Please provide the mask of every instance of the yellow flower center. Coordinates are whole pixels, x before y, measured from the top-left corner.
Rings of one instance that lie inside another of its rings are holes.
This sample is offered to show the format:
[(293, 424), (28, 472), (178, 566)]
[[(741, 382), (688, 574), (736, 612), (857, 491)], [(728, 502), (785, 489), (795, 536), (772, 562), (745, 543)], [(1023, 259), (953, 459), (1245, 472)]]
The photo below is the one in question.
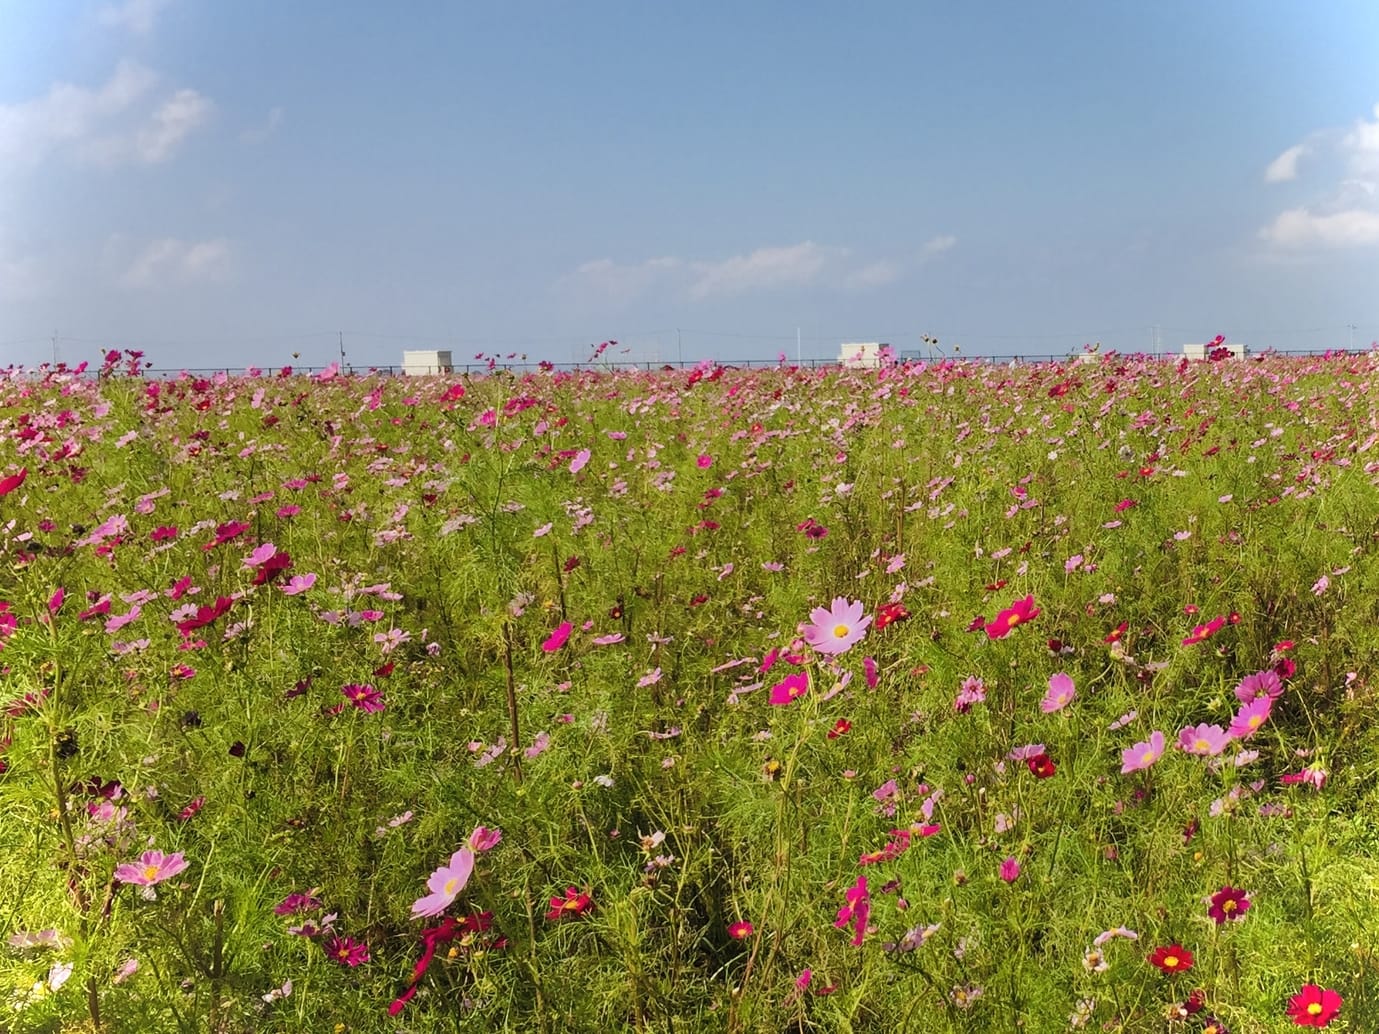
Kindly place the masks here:
[(1211, 745), (1207, 739), (1198, 737), (1194, 742), (1194, 749), (1205, 751), (1210, 749)]
[(845, 624), (840, 623), (834, 626), (833, 633), (836, 638), (844, 638), (849, 634), (850, 630), (849, 626)]
[(1254, 715), (1249, 718), (1248, 722), (1250, 729), (1257, 729), (1262, 723), (1262, 716)]
[(446, 881), (443, 887), (443, 893), (447, 896), (453, 896), (456, 891), (456, 884), (458, 883), (458, 879), (452, 877), (452, 878)]
[(1177, 968), (1180, 961), (1178, 956), (1174, 955), (1168, 955), (1163, 961), (1165, 967), (1170, 969)]
[(1317, 1002), (1313, 1002), (1307, 1006), (1307, 1011), (1309, 1015), (1318, 1015), (1324, 1010), (1321, 1004)]
[(1223, 912), (1230, 913), (1235, 911), (1237, 907), (1236, 900), (1229, 899), (1224, 901), (1221, 907)]
[(1018, 612), (1011, 612), (1006, 619), (1006, 624), (1008, 629), (1012, 628), (1019, 624), (1021, 620), (1020, 616)]
[(1147, 764), (1151, 763), (1155, 760), (1157, 756), (1154, 751), (1150, 750), (1145, 752), (1141, 757), (1142, 763)]
[(143, 870), (143, 875), (146, 880), (152, 881), (158, 876), (158, 867), (149, 865), (151, 866), (145, 866)]

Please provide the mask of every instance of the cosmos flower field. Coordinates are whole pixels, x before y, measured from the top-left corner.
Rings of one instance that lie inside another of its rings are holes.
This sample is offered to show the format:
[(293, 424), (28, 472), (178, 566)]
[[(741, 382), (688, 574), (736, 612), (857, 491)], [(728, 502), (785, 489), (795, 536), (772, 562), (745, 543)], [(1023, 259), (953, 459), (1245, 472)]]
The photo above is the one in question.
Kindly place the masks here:
[(108, 358), (102, 370), (10, 371), (0, 382), (0, 936), (0, 1031), (1200, 1031), (1379, 1030), (1379, 740), (1375, 727), (1379, 556), (1379, 354), (1178, 363), (1110, 354), (1091, 362), (1010, 367), (974, 361), (843, 369), (554, 370), (416, 379), (268, 371), (146, 380), (138, 356)]

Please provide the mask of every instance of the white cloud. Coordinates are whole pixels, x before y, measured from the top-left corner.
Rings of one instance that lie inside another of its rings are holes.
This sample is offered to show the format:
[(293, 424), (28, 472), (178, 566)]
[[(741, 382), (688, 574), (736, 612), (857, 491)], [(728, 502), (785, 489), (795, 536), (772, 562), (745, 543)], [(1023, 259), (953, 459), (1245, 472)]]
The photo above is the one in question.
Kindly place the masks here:
[(809, 240), (793, 246), (760, 248), (746, 255), (734, 256), (718, 262), (696, 262), (692, 266), (696, 277), (689, 290), (691, 298), (701, 299), (717, 295), (734, 295), (755, 290), (806, 285), (816, 280), (832, 260), (846, 254), (845, 250), (823, 247)]
[(268, 113), (264, 123), (244, 130), (240, 135), (241, 142), (248, 144), (260, 144), (275, 134), (284, 121), (285, 113), (282, 107), (274, 106)]
[(849, 249), (806, 241), (796, 245), (764, 247), (718, 260), (694, 260), (668, 256), (627, 264), (604, 258), (584, 263), (558, 281), (557, 290), (576, 301), (624, 306), (653, 290), (695, 301), (813, 285), (852, 291), (881, 287), (897, 280), (902, 270), (885, 259), (861, 266), (848, 264)]
[(126, 0), (122, 3), (105, 5), (99, 9), (97, 16), (100, 23), (107, 26), (124, 29), (137, 35), (146, 35), (151, 32), (158, 12), (169, 4), (171, 0)]
[(1279, 247), (1294, 249), (1361, 247), (1379, 244), (1379, 211), (1351, 209), (1323, 214), (1316, 213), (1306, 208), (1296, 208), (1280, 213), (1271, 225), (1260, 231), (1260, 238)]
[(951, 235), (940, 235), (932, 238), (923, 245), (923, 253), (930, 256), (942, 253), (954, 247), (958, 241), (958, 237)]
[[(131, 289), (150, 289), (223, 279), (228, 274), (231, 254), (229, 242), (222, 238), (198, 242), (189, 242), (176, 238), (163, 238), (149, 242), (143, 247), (118, 277), (119, 286)], [(118, 240), (111, 243), (118, 248)]]
[(103, 125), (125, 113), (152, 90), (157, 78), (154, 73), (136, 61), (122, 60), (105, 84), (95, 89), (59, 82), (52, 85), (45, 96), (26, 101), (0, 106), (0, 168), (37, 165), (54, 149), (65, 144), (89, 140)]
[(207, 121), (213, 108), (212, 102), (193, 89), (181, 89), (159, 107), (148, 123), (134, 135), (134, 152), (140, 161), (150, 164), (159, 163), (169, 158), (185, 137)]
[(1374, 121), (1359, 119), (1348, 131), (1325, 130), (1312, 134), (1307, 140), (1283, 152), (1269, 166), (1264, 175), (1267, 182), (1294, 181), (1299, 176), (1298, 158), (1321, 147), (1334, 153), (1344, 170), (1344, 177), (1316, 191), (1311, 202), (1279, 213), (1270, 224), (1259, 230), (1258, 238), (1279, 250), (1304, 251), (1379, 246), (1379, 104), (1373, 108)]
[(886, 260), (882, 260), (849, 272), (843, 279), (842, 287), (847, 290), (859, 291), (883, 287), (896, 281), (900, 275), (900, 269), (894, 264)]
[(1265, 181), (1271, 183), (1283, 182), (1295, 180), (1298, 175), (1298, 164), (1300, 159), (1307, 151), (1307, 144), (1298, 144), (1282, 152), (1267, 168), (1265, 172)]

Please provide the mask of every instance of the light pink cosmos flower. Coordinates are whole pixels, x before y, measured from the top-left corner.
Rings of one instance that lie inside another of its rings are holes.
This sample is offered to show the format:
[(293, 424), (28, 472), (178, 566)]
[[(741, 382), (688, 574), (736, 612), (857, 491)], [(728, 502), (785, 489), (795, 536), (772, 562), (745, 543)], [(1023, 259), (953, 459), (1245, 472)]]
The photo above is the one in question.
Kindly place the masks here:
[(810, 614), (811, 624), (805, 626), (802, 633), (806, 642), (820, 653), (831, 655), (842, 654), (863, 638), (867, 627), (873, 621), (870, 615), (864, 616), (865, 606), (861, 601), (850, 601), (843, 597), (836, 597), (829, 608), (814, 608)]
[(1075, 696), (1075, 687), (1072, 678), (1065, 673), (1060, 672), (1052, 676), (1049, 681), (1048, 690), (1041, 703), (1041, 709), (1045, 714), (1057, 712), (1066, 706)]
[(1000, 863), (999, 875), (1002, 881), (1011, 884), (1019, 877), (1021, 869), (1017, 859), (1013, 857), (1007, 857)]
[(293, 576), (284, 584), (280, 585), (281, 591), (287, 595), (297, 595), (307, 591), (313, 587), (318, 577), (315, 573), (307, 573)]
[(1219, 755), (1231, 741), (1230, 735), (1218, 725), (1204, 723), (1194, 727), (1186, 727), (1180, 731), (1177, 743), (1180, 749), (1188, 753), (1203, 756), (1212, 756)]
[(570, 474), (576, 474), (586, 466), (591, 457), (591, 451), (587, 449), (581, 449), (571, 461), (569, 468)]
[(113, 874), (115, 881), (140, 886), (152, 886), (172, 877), (185, 870), (189, 865), (180, 851), (168, 855), (156, 850), (143, 852), (138, 863), (125, 863), (116, 867)]
[(1162, 731), (1154, 730), (1147, 741), (1141, 741), (1122, 751), (1123, 763), (1121, 773), (1125, 774), (1150, 767), (1162, 756), (1165, 748), (1165, 736)]
[(1243, 704), (1233, 718), (1228, 730), (1231, 736), (1240, 739), (1247, 739), (1255, 734), (1269, 718), (1273, 702), (1271, 698), (1265, 696)]
[(446, 910), (466, 885), (472, 873), (475, 860), (474, 852), (467, 848), (462, 848), (453, 853), (448, 864), (440, 867), (428, 878), (427, 886), (431, 893), (417, 900), (412, 907), (412, 918), (432, 917), (440, 914)]

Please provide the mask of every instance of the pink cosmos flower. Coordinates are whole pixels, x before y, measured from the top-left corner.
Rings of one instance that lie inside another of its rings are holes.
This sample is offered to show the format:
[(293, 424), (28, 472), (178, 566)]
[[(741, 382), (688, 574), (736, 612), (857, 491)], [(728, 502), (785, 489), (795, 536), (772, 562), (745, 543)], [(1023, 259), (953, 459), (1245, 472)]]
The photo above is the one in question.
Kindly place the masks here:
[(788, 704), (806, 694), (809, 688), (808, 675), (804, 672), (796, 672), (788, 676), (770, 689), (769, 704), (778, 706)]
[(713, 459), (710, 455), (704, 454), (697, 455), (696, 464), (699, 469), (707, 469), (711, 467), (713, 463)]
[(864, 616), (865, 605), (860, 601), (850, 601), (843, 597), (835, 597), (830, 608), (814, 608), (810, 614), (811, 623), (803, 628), (803, 636), (806, 642), (820, 653), (832, 655), (842, 654), (863, 638), (867, 627), (872, 621), (871, 616)]
[(1211, 637), (1225, 625), (1227, 619), (1223, 616), (1219, 616), (1204, 624), (1195, 626), (1191, 634), (1182, 640), (1182, 645), (1187, 646), (1199, 643)]
[(876, 663), (873, 657), (868, 656), (863, 658), (863, 665), (865, 681), (868, 690), (874, 690), (877, 686), (879, 682)]
[(572, 460), (569, 466), (569, 470), (571, 474), (576, 474), (586, 466), (591, 457), (591, 452), (587, 449), (581, 449)]
[(1136, 743), (1122, 752), (1123, 765), (1121, 770), (1123, 774), (1148, 768), (1160, 758), (1165, 748), (1165, 735), (1160, 731), (1156, 730), (1151, 733), (1149, 740)]
[(857, 883), (845, 892), (846, 905), (838, 911), (835, 927), (844, 930), (850, 923), (853, 927), (854, 933), (851, 945), (859, 948), (863, 943), (870, 911), (867, 877), (863, 875), (858, 877)]
[(1000, 611), (993, 621), (985, 625), (985, 631), (990, 639), (1004, 638), (1012, 629), (1037, 617), (1041, 611), (1035, 607), (1032, 595), (1028, 595), (1022, 599), (1014, 601), (1010, 607)]
[(289, 579), (287, 583), (280, 586), (281, 591), (287, 595), (297, 595), (307, 591), (314, 586), (318, 576), (314, 573), (295, 575)]
[(467, 848), (461, 848), (452, 854), (448, 864), (442, 866), (432, 873), (427, 882), (427, 886), (431, 893), (414, 902), (412, 908), (412, 918), (432, 917), (440, 914), (446, 910), (466, 885), (473, 871), (475, 859), (474, 852)]
[(1219, 926), (1230, 920), (1239, 920), (1251, 906), (1247, 892), (1242, 889), (1225, 886), (1210, 897), (1209, 915)]
[(140, 886), (152, 886), (172, 877), (185, 870), (189, 864), (180, 851), (168, 855), (156, 850), (143, 852), (138, 863), (124, 863), (115, 868), (113, 876), (119, 882)]
[(543, 642), (542, 649), (547, 652), (556, 652), (568, 640), (573, 627), (570, 621), (565, 621), (552, 632), (548, 639)]
[(475, 828), (468, 838), (468, 844), (471, 850), (477, 853), (485, 852), (497, 846), (502, 840), (502, 831), (496, 828), (488, 828), (481, 825)]
[(1247, 676), (1237, 685), (1234, 691), (1239, 700), (1246, 703), (1262, 698), (1277, 699), (1283, 692), (1283, 684), (1277, 672), (1271, 669), (1266, 669)]
[(1181, 730), (1177, 741), (1179, 748), (1188, 753), (1204, 756), (1214, 756), (1220, 754), (1230, 742), (1231, 736), (1218, 725), (1204, 723), (1194, 727), (1186, 727)]
[(1267, 695), (1243, 704), (1233, 718), (1228, 731), (1231, 736), (1240, 739), (1247, 739), (1255, 734), (1269, 718), (1273, 701)]
[(1075, 696), (1075, 687), (1072, 678), (1065, 673), (1060, 672), (1052, 676), (1049, 681), (1048, 690), (1041, 703), (1041, 709), (1045, 714), (1057, 712), (1066, 706)]
[(1013, 857), (1007, 857), (1001, 863), (999, 873), (1001, 879), (1005, 882), (1009, 884), (1013, 883), (1019, 876), (1021, 869), (1017, 860)]

